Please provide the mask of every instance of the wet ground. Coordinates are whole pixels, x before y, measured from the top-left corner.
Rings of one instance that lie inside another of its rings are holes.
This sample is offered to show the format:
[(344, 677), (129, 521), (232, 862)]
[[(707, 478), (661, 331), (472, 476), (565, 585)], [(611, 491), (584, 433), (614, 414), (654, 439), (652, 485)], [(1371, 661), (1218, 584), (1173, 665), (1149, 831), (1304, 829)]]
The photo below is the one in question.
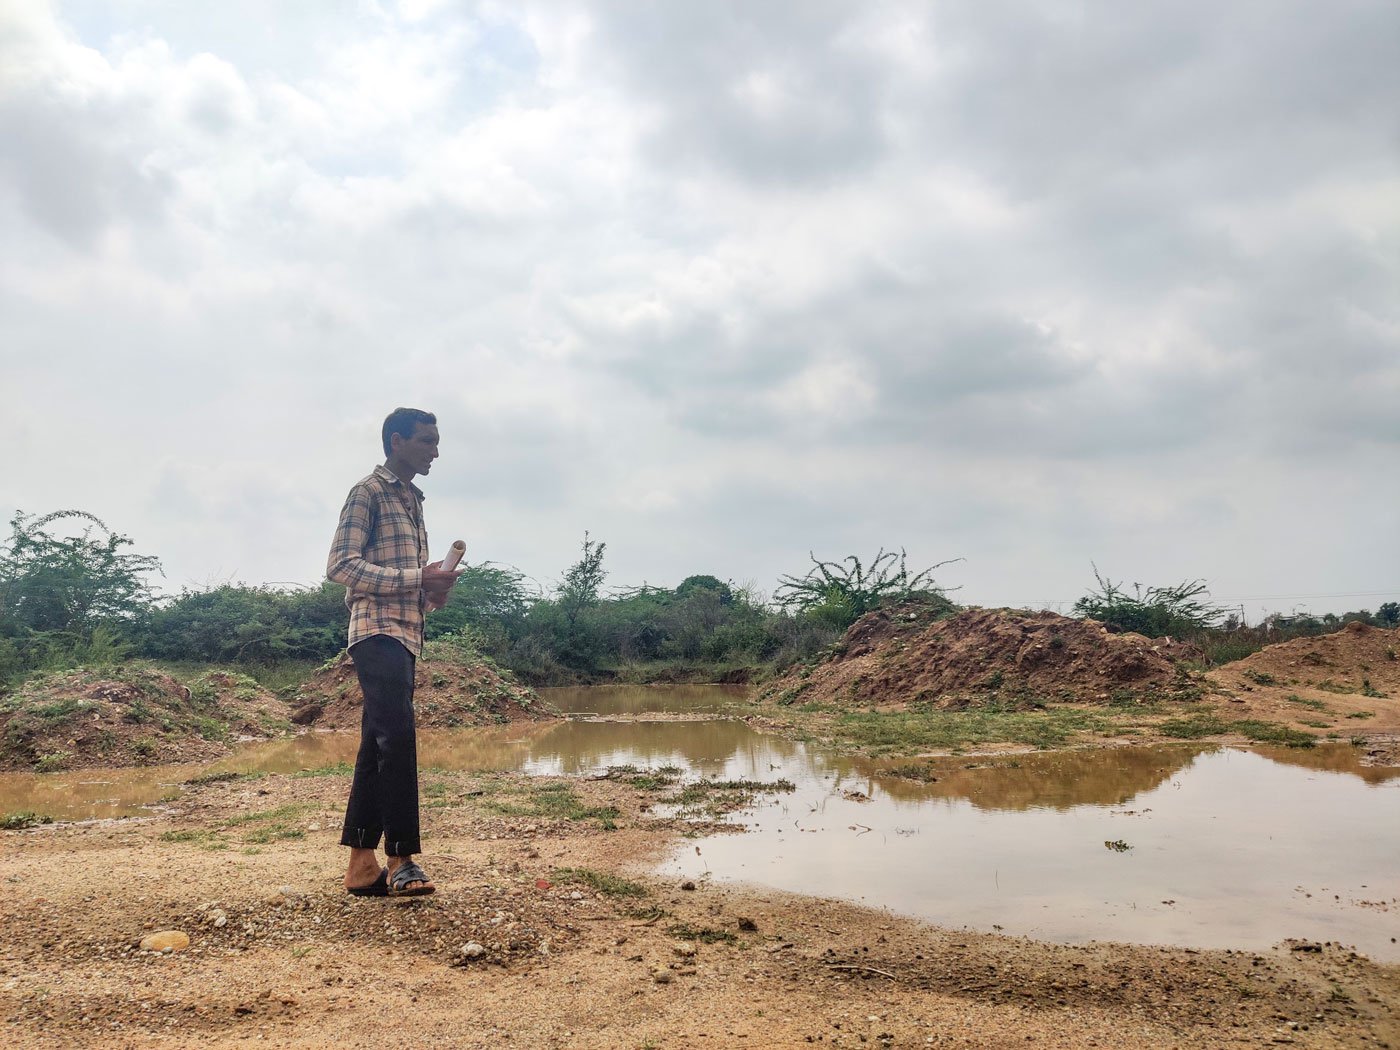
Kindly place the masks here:
[[(679, 768), (684, 779), (789, 781), (795, 789), (730, 816), (750, 833), (685, 840), (660, 866), (665, 875), (696, 879), (735, 880), (879, 907), (946, 925), (1076, 943), (1097, 939), (1199, 947), (1262, 948), (1289, 937), (1351, 944), (1377, 960), (1400, 960), (1400, 770), (1360, 766), (1356, 750), (1345, 745), (1298, 752), (1170, 747), (947, 758), (934, 763), (928, 782), (889, 776), (890, 766), (755, 732), (743, 723), (714, 717), (744, 695), (735, 689), (622, 687), (554, 692), (548, 699), (576, 716), (567, 722), (423, 734), (419, 757), (424, 768), (584, 775), (619, 766)], [(0, 776), (0, 812), (31, 811), (69, 820), (130, 814), (180, 794), (182, 781), (220, 771), (292, 773), (353, 761), (357, 740), (350, 734), (311, 734), (248, 749), (215, 765)], [(673, 719), (633, 721), (660, 712)], [(708, 716), (680, 722), (676, 714)]]

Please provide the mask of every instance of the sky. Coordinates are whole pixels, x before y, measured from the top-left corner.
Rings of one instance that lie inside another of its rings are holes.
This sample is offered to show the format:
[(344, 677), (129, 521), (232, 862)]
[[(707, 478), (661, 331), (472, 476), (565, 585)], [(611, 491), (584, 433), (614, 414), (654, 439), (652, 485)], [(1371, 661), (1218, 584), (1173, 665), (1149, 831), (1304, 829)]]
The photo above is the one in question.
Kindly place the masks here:
[(461, 537), (472, 561), (515, 565), (547, 592), (577, 555), (585, 532), (604, 542), (611, 585), (668, 585), (702, 572), (767, 592), (811, 563), (904, 548), (911, 569), (959, 558), (935, 574), (963, 603), (1067, 608), (1103, 575), (1128, 584), (1205, 579), (1214, 598), (1246, 611), (1346, 611), (1400, 599), (1400, 11), (1391, 0), (1238, 0), (1232, 3), (925, 0), (664, 3), (589, 2), (0, 0), (0, 437), (12, 453), (0, 476), (0, 515), (85, 509), (162, 561), (165, 592), (229, 584), (316, 584), (346, 490), (381, 460), (379, 424), (399, 404), (438, 414), (442, 455), (422, 484), (434, 554)]

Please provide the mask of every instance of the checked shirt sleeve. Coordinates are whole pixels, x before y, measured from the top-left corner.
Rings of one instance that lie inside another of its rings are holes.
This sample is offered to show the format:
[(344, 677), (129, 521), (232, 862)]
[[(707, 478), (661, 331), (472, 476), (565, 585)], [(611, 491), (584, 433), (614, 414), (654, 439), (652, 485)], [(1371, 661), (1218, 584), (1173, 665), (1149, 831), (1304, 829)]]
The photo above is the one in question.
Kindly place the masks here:
[[(349, 494), (341, 512), (327, 564), (327, 578), (346, 587), (351, 593), (392, 597), (412, 596), (421, 590), (422, 568), (416, 566), (390, 567), (368, 560), (366, 555), (375, 539), (371, 534), (375, 496), (365, 485), (357, 485)], [(402, 556), (383, 560), (406, 562), (412, 559), (411, 550), (393, 552)], [(390, 537), (391, 546), (398, 547), (397, 538)]]

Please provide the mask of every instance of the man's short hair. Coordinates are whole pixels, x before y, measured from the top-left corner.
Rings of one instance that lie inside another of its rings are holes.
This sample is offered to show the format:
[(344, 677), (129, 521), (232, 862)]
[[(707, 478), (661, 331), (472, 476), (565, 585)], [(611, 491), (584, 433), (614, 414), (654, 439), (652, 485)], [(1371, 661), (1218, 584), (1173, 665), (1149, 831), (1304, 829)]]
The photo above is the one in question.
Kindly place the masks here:
[(436, 425), (436, 416), (432, 413), (412, 408), (399, 407), (389, 414), (384, 421), (382, 431), (382, 440), (385, 456), (392, 455), (391, 435), (397, 434), (407, 440), (412, 437), (418, 424)]

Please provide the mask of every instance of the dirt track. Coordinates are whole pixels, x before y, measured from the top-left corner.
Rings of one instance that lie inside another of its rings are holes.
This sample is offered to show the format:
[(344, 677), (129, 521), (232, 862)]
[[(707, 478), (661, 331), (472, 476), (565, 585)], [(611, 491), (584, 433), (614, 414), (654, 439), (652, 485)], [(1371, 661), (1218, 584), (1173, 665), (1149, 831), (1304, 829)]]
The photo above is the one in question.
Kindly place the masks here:
[[(260, 1038), (282, 1046), (382, 1046), (397, 1030), (426, 1045), (564, 1047), (894, 1046), (1201, 1047), (1287, 1044), (1324, 1047), (1400, 1045), (1400, 967), (1374, 965), (1334, 946), (1229, 953), (1098, 945), (1072, 947), (945, 930), (846, 904), (700, 883), (692, 892), (639, 875), (682, 831), (641, 813), (646, 796), (618, 781), (568, 782), (582, 810), (616, 807), (616, 830), (604, 831), (598, 819), (503, 815), (488, 808), (489, 799), (527, 801), (552, 783), (505, 775), (447, 774), (427, 811), (425, 864), (441, 885), (439, 895), (416, 902), (355, 900), (339, 891), (342, 853), (334, 844), (346, 778), (277, 776), (189, 787), (177, 810), (151, 819), (38, 828), (4, 835), (0, 1015), (15, 1045), (76, 1046), (220, 1045)], [(640, 897), (609, 896), (559, 869), (623, 875), (647, 893)], [(163, 928), (186, 931), (192, 945), (168, 956), (143, 953), (133, 946), (145, 933)], [(483, 946), (481, 957), (466, 961), (459, 948), (471, 940)]]

